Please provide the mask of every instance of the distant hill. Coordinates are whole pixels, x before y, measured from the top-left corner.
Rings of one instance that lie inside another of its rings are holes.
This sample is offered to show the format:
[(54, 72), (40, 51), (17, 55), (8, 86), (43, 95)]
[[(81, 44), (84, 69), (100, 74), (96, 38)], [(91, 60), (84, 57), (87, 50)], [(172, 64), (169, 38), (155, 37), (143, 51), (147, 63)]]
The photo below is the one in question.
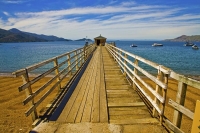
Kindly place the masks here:
[(200, 40), (200, 35), (191, 35), (193, 36), (182, 35), (182, 36), (172, 39), (166, 39), (163, 41), (180, 41), (181, 42), (186, 41), (199, 42)]
[[(86, 39), (87, 38), (81, 38), (83, 39), (73, 40), (76, 41), (85, 41)], [(87, 39), (88, 42), (89, 41), (93, 41), (91, 39)]]
[(56, 41), (70, 41), (72, 40), (57, 37), (55, 36), (41, 35), (33, 33), (25, 32), (19, 30), (15, 28), (8, 30), (0, 29), (0, 42), (39, 42)]
[(70, 39), (66, 39), (51, 35), (36, 34), (34, 33), (24, 32), (19, 30), (15, 28), (11, 28), (13, 29), (8, 30), (14, 33), (19, 33), (17, 34), (22, 33), (24, 33), (29, 35), (32, 36), (42, 39), (49, 41), (72, 41)]
[(48, 40), (38, 38), (33, 36), (27, 35), (29, 34), (19, 33), (13, 33), (13, 32), (2, 29), (0, 29), (0, 42), (44, 42)]

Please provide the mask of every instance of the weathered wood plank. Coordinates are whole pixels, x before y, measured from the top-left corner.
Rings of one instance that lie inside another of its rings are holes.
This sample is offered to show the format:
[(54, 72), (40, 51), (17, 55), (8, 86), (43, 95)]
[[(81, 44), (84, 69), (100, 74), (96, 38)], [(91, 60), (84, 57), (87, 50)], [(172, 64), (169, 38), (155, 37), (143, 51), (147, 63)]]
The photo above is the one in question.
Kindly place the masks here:
[(142, 118), (144, 119), (139, 119), (125, 120), (110, 120), (110, 123), (119, 124), (159, 124), (159, 121), (157, 119), (151, 118), (145, 118), (147, 119)]
[(91, 117), (91, 122), (99, 122), (100, 120), (100, 85), (101, 87), (100, 82), (100, 78), (101, 74), (100, 69), (101, 65), (100, 67), (100, 55), (98, 58), (99, 61), (97, 63), (97, 68), (96, 73), (97, 73), (96, 77), (95, 81), (96, 79), (94, 94), (93, 104), (92, 108)]
[[(103, 63), (101, 63), (100, 72), (101, 72), (100, 81), (100, 86), (101, 84), (100, 89), (100, 122), (108, 122), (108, 111), (107, 107), (109, 106), (107, 106), (106, 95), (105, 80), (104, 70), (105, 70), (103, 66)], [(102, 47), (101, 49), (101, 53), (100, 58), (101, 62), (104, 62), (103, 57), (103, 50), (106, 48)]]
[[(71, 109), (68, 116), (66, 118), (65, 122), (67, 122), (74, 123), (77, 115), (77, 113), (81, 105), (81, 102), (85, 102), (81, 100), (83, 100), (83, 97), (85, 94), (86, 91), (87, 93), (86, 88), (87, 87), (84, 87), (85, 82), (83, 81), (87, 80), (85, 81), (90, 81), (91, 79), (91, 75), (87, 70), (86, 72), (81, 79), (78, 84), (76, 88), (76, 90), (80, 93), (78, 93)], [(71, 98), (70, 99), (71, 101)]]
[(194, 113), (188, 109), (181, 105), (180, 105), (172, 100), (173, 99), (169, 99), (168, 105), (169, 104), (170, 105), (177, 110), (181, 112), (188, 117), (192, 119), (194, 118)]
[(141, 106), (145, 106), (144, 102), (138, 102), (136, 103), (108, 103), (108, 107), (134, 107), (132, 106), (136, 107)]
[(200, 81), (199, 81), (186, 77), (183, 75), (178, 74), (172, 71), (170, 74), (170, 78), (171, 77), (175, 79), (188, 85), (194, 87), (198, 89), (200, 89)]
[[(181, 105), (184, 105), (185, 101), (186, 94), (187, 88), (187, 84), (184, 83), (179, 81), (178, 86), (178, 88), (176, 98), (176, 102)], [(182, 119), (182, 115), (179, 111), (175, 110), (174, 111), (173, 124), (174, 124), (178, 127), (180, 128)]]
[(173, 132), (178, 133), (185, 133), (181, 130), (168, 120), (166, 119), (164, 119), (166, 126), (172, 130)]
[[(70, 99), (63, 110), (63, 111), (57, 120), (59, 122), (65, 122), (70, 112), (70, 110), (71, 110), (75, 100), (79, 92), (80, 87), (83, 83), (83, 80), (80, 80), (80, 82), (77, 86), (72, 95), (70, 98)], [(83, 78), (83, 79), (90, 76), (87, 76), (88, 74), (87, 70), (84, 75), (83, 73), (83, 75), (81, 79)]]
[[(88, 97), (88, 93), (91, 88), (90, 85), (91, 85), (91, 81), (86, 81), (85, 79), (85, 83), (86, 83), (88, 84), (84, 86), (87, 88), (85, 94), (81, 103), (81, 105), (77, 114), (76, 121), (74, 122), (81, 122), (82, 120), (83, 115), (86, 103)], [(95, 79), (94, 78), (94, 75), (96, 71), (91, 68), (88, 69), (87, 67), (88, 71), (90, 71), (91, 75), (91, 80)], [(98, 110), (95, 109), (97, 108), (94, 109), (95, 106), (99, 106), (97, 105), (95, 105), (95, 101), (93, 106), (91, 106), (91, 110), (96, 112), (96, 110), (98, 113)], [(96, 61), (96, 57), (93, 61), (94, 62), (95, 62), (94, 64), (93, 62), (93, 68), (95, 64), (96, 65), (95, 59)], [(98, 50), (97, 48), (97, 51), (94, 53), (95, 55)], [(92, 111), (91, 117), (92, 117), (93, 113)], [(95, 118), (90, 118), (92, 119), (96, 119), (96, 116)], [(93, 95), (95, 96), (94, 93)], [(92, 62), (92, 60), (90, 61)], [(86, 111), (85, 113), (87, 113)], [(94, 71), (91, 71), (92, 70)]]
[[(94, 65), (94, 72), (92, 74), (92, 79), (90, 83), (89, 85), (88, 83), (88, 88), (89, 90), (85, 106), (83, 113), (82, 120), (82, 122), (90, 122), (91, 120), (91, 114), (93, 103), (94, 92), (95, 86), (96, 74), (97, 74), (96, 70), (97, 72), (97, 65)], [(93, 56), (95, 56), (95, 59), (96, 61), (93, 61), (94, 64), (98, 63), (97, 62), (97, 57), (99, 55), (96, 55), (97, 53)]]

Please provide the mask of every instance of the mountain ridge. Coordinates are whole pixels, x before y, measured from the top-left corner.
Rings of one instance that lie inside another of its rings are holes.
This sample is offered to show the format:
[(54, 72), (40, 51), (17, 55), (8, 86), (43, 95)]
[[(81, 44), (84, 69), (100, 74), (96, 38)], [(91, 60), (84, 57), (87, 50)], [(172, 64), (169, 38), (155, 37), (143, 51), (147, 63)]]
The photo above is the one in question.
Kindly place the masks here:
[(13, 28), (9, 30), (5, 30), (0, 28), (0, 42), (6, 42), (4, 43), (11, 42), (39, 42), (56, 41), (71, 41), (70, 39), (66, 39), (59, 37), (51, 35), (46, 35), (33, 33), (21, 31), (15, 28)]
[(199, 42), (200, 40), (200, 35), (194, 35), (190, 36), (184, 35), (182, 35), (173, 39), (166, 39), (163, 41), (176, 41), (179, 42), (177, 41), (181, 42), (188, 41)]

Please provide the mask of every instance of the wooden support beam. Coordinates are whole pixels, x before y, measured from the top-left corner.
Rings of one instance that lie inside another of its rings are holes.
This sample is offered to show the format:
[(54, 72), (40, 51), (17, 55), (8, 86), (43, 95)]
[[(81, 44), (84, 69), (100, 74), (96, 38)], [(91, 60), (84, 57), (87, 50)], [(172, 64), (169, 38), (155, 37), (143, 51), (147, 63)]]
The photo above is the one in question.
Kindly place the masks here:
[[(28, 81), (29, 83), (29, 78), (27, 70), (26, 69), (26, 73), (22, 75), (23, 82), (25, 85)], [(25, 90), (26, 97), (30, 97), (28, 96), (32, 95), (33, 92), (32, 91), (31, 85), (26, 89)], [(38, 117), (37, 111), (35, 108), (31, 114), (32, 118), (32, 121), (35, 121)], [(35, 102), (34, 104), (34, 99), (32, 99), (30, 103), (29, 101), (29, 107), (30, 107), (34, 106)]]
[[(59, 59), (55, 58), (54, 63), (54, 67), (56, 67), (55, 72), (55, 74), (57, 77), (57, 82), (60, 82), (60, 78), (61, 77), (56, 75), (60, 74), (59, 73), (58, 60)], [(62, 83), (58, 84), (58, 90), (61, 89), (61, 84)]]
[[(184, 106), (186, 94), (187, 88), (187, 84), (184, 83), (179, 81), (178, 85), (178, 89), (176, 98), (176, 102), (179, 104)], [(176, 110), (174, 111), (173, 124), (180, 128), (182, 119), (182, 113)]]

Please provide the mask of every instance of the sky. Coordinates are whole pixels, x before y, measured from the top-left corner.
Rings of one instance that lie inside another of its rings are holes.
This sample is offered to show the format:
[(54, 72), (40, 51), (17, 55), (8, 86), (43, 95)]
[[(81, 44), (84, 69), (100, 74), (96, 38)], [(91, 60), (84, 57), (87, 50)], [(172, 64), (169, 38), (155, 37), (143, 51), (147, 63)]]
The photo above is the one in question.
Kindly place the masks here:
[(86, 37), (92, 39), (100, 35), (100, 34), (110, 40), (115, 39), (119, 40), (123, 39), (132, 40), (159, 40), (175, 38), (182, 35), (200, 35), (200, 0), (0, 0), (0, 28), (8, 30), (12, 28), (16, 28), (23, 31), (40, 34), (53, 35), (69, 39), (78, 39)]

